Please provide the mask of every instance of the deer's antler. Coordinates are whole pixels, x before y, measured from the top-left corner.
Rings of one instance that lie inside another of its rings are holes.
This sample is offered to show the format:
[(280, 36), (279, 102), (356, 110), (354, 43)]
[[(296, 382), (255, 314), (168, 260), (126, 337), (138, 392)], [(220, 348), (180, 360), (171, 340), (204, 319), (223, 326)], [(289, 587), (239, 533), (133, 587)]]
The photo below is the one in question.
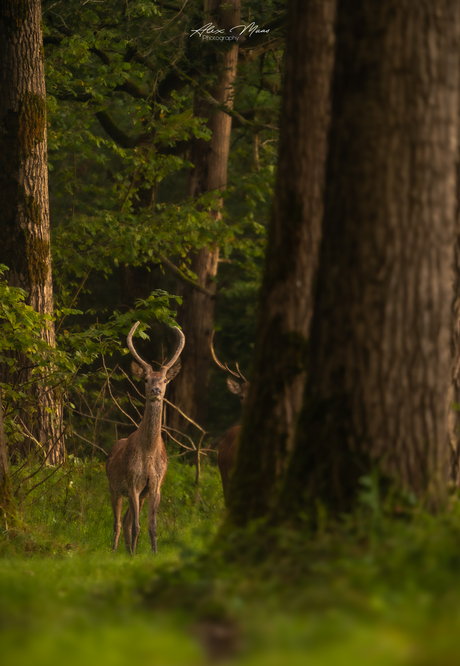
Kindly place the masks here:
[(213, 359), (218, 366), (220, 368), (238, 379), (242, 380), (243, 382), (247, 382), (246, 378), (242, 374), (239, 368), (238, 362), (237, 364), (236, 362), (237, 374), (229, 368), (227, 364), (223, 364), (218, 360), (214, 350), (213, 344), (213, 340), (215, 332), (213, 329), (211, 336), (210, 345), (211, 352)]

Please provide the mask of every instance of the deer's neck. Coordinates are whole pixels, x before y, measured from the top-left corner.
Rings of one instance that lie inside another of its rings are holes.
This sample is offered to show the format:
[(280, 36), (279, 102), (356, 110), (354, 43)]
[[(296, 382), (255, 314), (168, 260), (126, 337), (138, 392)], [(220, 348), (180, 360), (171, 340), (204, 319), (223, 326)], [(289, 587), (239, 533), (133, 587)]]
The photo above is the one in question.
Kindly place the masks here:
[(142, 421), (139, 428), (139, 437), (138, 441), (141, 447), (146, 450), (154, 450), (159, 444), (161, 440), (161, 434), (162, 412), (163, 401), (153, 401), (147, 400)]

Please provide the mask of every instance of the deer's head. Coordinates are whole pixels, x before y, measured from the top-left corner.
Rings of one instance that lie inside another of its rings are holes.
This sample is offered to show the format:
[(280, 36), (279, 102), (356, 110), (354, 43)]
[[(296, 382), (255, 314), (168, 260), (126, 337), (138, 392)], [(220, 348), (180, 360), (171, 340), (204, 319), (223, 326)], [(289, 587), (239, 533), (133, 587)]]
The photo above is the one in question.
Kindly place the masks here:
[(236, 381), (230, 377), (227, 377), (227, 385), (230, 391), (240, 397), (242, 404), (246, 401), (249, 390), (250, 384), (242, 374), (237, 363), (236, 364), (237, 372), (230, 370), (227, 364), (222, 364), (217, 358), (213, 346), (214, 330), (211, 336), (210, 347), (212, 356), (217, 366), (239, 381)]
[(242, 378), (244, 381), (239, 382), (234, 380), (227, 376), (227, 385), (230, 391), (235, 394), (239, 396), (242, 404), (244, 404), (247, 398), (250, 386), (249, 382)]
[(140, 322), (137, 322), (132, 328), (127, 339), (127, 345), (137, 362), (132, 361), (131, 368), (134, 376), (145, 381), (145, 391), (146, 399), (150, 401), (162, 401), (164, 396), (167, 384), (176, 377), (181, 368), (180, 362), (176, 363), (181, 353), (185, 343), (185, 337), (178, 327), (174, 328), (177, 339), (177, 344), (175, 352), (169, 361), (161, 366), (159, 371), (154, 371), (151, 366), (140, 357), (134, 348), (132, 337)]

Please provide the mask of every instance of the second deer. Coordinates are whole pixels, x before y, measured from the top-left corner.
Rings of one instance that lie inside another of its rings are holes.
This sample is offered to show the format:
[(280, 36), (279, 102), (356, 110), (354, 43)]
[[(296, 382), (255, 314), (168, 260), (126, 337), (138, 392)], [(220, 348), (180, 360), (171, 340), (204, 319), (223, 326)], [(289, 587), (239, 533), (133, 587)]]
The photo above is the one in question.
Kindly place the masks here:
[[(229, 476), (234, 466), (236, 454), (236, 449), (241, 428), (240, 424), (229, 428), (218, 445), (218, 453), (217, 460), (222, 482), (224, 496), (226, 503), (228, 500), (228, 486)], [(230, 391), (240, 397), (242, 405), (246, 400), (250, 384), (241, 373), (238, 363), (236, 363), (237, 372), (230, 370), (227, 364), (222, 364), (217, 358), (213, 345), (214, 331), (212, 332), (210, 346), (213, 359), (218, 366), (231, 376), (227, 377), (227, 385)], [(231, 378), (235, 377), (238, 381)]]
[(112, 449), (107, 461), (106, 470), (109, 483), (114, 520), (114, 529), (113, 550), (117, 549), (121, 528), (121, 516), (123, 496), (128, 498), (129, 506), (123, 518), (123, 532), (127, 553), (135, 554), (140, 530), (139, 516), (145, 499), (149, 497), (148, 510), (148, 527), (152, 551), (157, 553), (157, 534), (156, 515), (160, 500), (160, 491), (167, 467), (167, 456), (161, 433), (163, 400), (167, 384), (180, 372), (180, 362), (176, 363), (185, 344), (185, 335), (175, 326), (177, 341), (176, 349), (171, 359), (160, 367), (159, 372), (154, 372), (151, 366), (138, 355), (133, 346), (132, 337), (140, 322), (132, 327), (127, 339), (127, 345), (137, 363), (132, 362), (132, 371), (135, 376), (145, 379), (145, 392), (146, 402), (143, 417), (138, 429), (127, 438), (119, 440)]

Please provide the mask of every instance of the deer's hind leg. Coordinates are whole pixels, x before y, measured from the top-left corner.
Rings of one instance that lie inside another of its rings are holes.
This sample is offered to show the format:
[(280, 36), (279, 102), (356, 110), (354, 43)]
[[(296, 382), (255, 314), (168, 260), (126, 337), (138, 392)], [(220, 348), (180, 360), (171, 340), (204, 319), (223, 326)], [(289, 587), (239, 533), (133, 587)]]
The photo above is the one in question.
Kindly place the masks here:
[(131, 554), (132, 530), (132, 516), (131, 511), (129, 505), (123, 517), (123, 533), (125, 544), (126, 550), (128, 554)]

